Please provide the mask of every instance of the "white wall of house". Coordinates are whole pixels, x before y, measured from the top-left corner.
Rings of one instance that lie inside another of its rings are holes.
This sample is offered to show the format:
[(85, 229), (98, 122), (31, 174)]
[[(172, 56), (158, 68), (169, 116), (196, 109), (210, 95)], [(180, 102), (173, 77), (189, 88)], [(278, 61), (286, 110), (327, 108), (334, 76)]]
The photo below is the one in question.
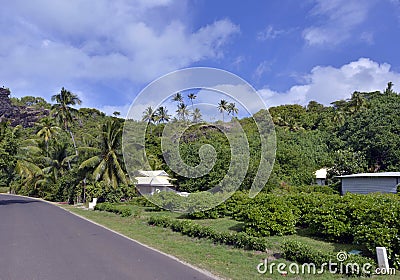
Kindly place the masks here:
[(150, 195), (154, 194), (158, 192), (165, 191), (174, 191), (170, 188), (165, 186), (158, 186), (160, 187), (154, 186), (142, 186), (138, 185), (137, 188), (141, 195), (146, 195), (150, 194)]

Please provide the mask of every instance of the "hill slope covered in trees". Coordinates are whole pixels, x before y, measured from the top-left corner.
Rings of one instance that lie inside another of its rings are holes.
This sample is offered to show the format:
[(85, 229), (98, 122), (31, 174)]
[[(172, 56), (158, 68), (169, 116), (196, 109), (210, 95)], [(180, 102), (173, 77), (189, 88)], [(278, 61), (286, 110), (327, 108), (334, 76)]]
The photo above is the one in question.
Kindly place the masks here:
[[(135, 192), (133, 185), (129, 182), (122, 155), (121, 138), (124, 120), (116, 116), (110, 117), (95, 109), (83, 108), (75, 110), (74, 105), (80, 104), (79, 97), (63, 88), (60, 93), (53, 96), (53, 104), (48, 103), (42, 99), (33, 97), (15, 98), (11, 100), (14, 105), (40, 106), (51, 110), (50, 115), (41, 119), (32, 127), (14, 127), (5, 121), (1, 122), (0, 137), (0, 183), (16, 193), (43, 197), (51, 200), (66, 201), (79, 201), (96, 196), (106, 200), (113, 201), (134, 196)], [(314, 101), (309, 102), (308, 106), (294, 105), (285, 105), (269, 108), (274, 123), (277, 140), (276, 159), (272, 173), (264, 191), (289, 186), (310, 185), (314, 183), (314, 171), (325, 166), (329, 169), (329, 183), (335, 183), (334, 175), (362, 172), (400, 171), (400, 95), (392, 90), (390, 82), (384, 92), (354, 92), (350, 99), (333, 102), (331, 106), (325, 106)], [(209, 189), (216, 185), (226, 173), (231, 156), (229, 144), (223, 132), (230, 125), (230, 121), (220, 122), (205, 126), (201, 121), (201, 112), (190, 112), (181, 101), (177, 111), (182, 119), (170, 120), (165, 108), (143, 112), (143, 122), (148, 124), (146, 135), (146, 153), (152, 169), (163, 169), (177, 179), (174, 183), (180, 191), (196, 192)], [(193, 127), (185, 132), (180, 142), (179, 151), (187, 165), (196, 166), (200, 160), (198, 153), (199, 147), (205, 144), (212, 144), (217, 152), (217, 162), (208, 174), (198, 179), (186, 178), (175, 173), (168, 167), (161, 151), (161, 134), (167, 122), (174, 121), (190, 122), (193, 115)], [(246, 177), (239, 187), (248, 190), (257, 171), (260, 159), (259, 150), (260, 141), (255, 124), (252, 118), (239, 119), (248, 139), (250, 152), (250, 162)], [(220, 109), (231, 113), (233, 119), (238, 110), (233, 104), (224, 104), (221, 100)], [(261, 110), (253, 118), (259, 117), (267, 113)], [(192, 95), (191, 102), (195, 101)]]

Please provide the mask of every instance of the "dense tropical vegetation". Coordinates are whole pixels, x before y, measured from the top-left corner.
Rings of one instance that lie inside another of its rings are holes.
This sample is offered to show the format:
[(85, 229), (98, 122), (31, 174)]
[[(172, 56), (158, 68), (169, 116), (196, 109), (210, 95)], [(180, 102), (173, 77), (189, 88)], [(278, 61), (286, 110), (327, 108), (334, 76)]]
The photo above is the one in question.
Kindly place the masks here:
[[(41, 98), (27, 97), (11, 99), (14, 104), (52, 109), (50, 116), (42, 119), (32, 128), (12, 127), (5, 122), (1, 123), (0, 146), (1, 159), (0, 164), (2, 185), (9, 187), (14, 192), (44, 197), (54, 200), (83, 200), (87, 190), (99, 194), (116, 193), (129, 196), (133, 193), (125, 191), (132, 188), (122, 157), (121, 140), (123, 120), (115, 116), (109, 117), (95, 109), (82, 108), (78, 110), (73, 106), (82, 103), (78, 96), (63, 88), (60, 92), (52, 97), (54, 104), (50, 104)], [(392, 88), (392, 83), (382, 92), (354, 92), (349, 100), (338, 100), (328, 107), (311, 100), (307, 106), (285, 105), (269, 108), (274, 123), (277, 137), (276, 161), (265, 191), (290, 186), (310, 185), (314, 183), (314, 172), (321, 167), (329, 167), (329, 183), (335, 183), (335, 175), (361, 172), (400, 171), (400, 118), (399, 113), (400, 97)], [(176, 104), (177, 118), (172, 119), (165, 106), (157, 108), (148, 107), (143, 113), (142, 121), (148, 124), (146, 136), (146, 153), (152, 166), (166, 170), (176, 179), (177, 190), (193, 192), (210, 189), (217, 184), (227, 171), (227, 163), (231, 158), (229, 143), (224, 133), (230, 122), (216, 122), (214, 126), (203, 124), (201, 110), (195, 106), (196, 94), (192, 92), (188, 94), (176, 93), (172, 99)], [(170, 121), (177, 122), (191, 122), (195, 124), (183, 134), (179, 148), (183, 161), (192, 167), (200, 163), (198, 151), (203, 144), (212, 144), (217, 152), (217, 162), (207, 175), (197, 179), (186, 178), (174, 173), (167, 165), (161, 150), (161, 138), (163, 127)], [(246, 133), (250, 149), (250, 161), (247, 176), (240, 186), (242, 190), (249, 189), (258, 167), (260, 142), (255, 123), (252, 118), (243, 118), (238, 121)], [(216, 106), (225, 121), (225, 112), (233, 117), (238, 114), (238, 109), (234, 104), (222, 99)], [(254, 117), (259, 117), (268, 112), (259, 111)]]
[[(373, 257), (375, 246), (387, 246), (392, 265), (400, 267), (399, 219), (399, 195), (352, 195), (340, 196), (336, 175), (365, 172), (400, 171), (400, 95), (393, 91), (393, 84), (389, 83), (383, 92), (354, 92), (349, 100), (338, 100), (328, 107), (311, 100), (307, 106), (295, 105), (284, 105), (270, 108), (269, 112), (275, 125), (277, 141), (276, 160), (269, 180), (261, 194), (252, 200), (246, 195), (256, 175), (260, 159), (260, 139), (255, 119), (263, 118), (267, 112), (262, 110), (252, 117), (237, 118), (239, 111), (235, 104), (222, 99), (216, 106), (222, 120), (211, 123), (203, 122), (201, 109), (196, 106), (196, 93), (177, 93), (171, 98), (176, 105), (176, 117), (172, 117), (165, 105), (158, 108), (147, 107), (141, 121), (127, 120), (125, 121), (145, 128), (145, 147), (127, 145), (128, 153), (133, 159), (144, 149), (151, 168), (166, 170), (175, 180), (176, 189), (193, 193), (210, 189), (218, 185), (227, 172), (232, 158), (230, 144), (224, 132), (234, 129), (238, 122), (245, 132), (249, 145), (250, 161), (246, 176), (242, 182), (230, 181), (231, 186), (243, 190), (216, 208), (187, 215), (185, 220), (228, 218), (242, 224), (238, 234), (218, 232), (189, 221), (177, 221), (162, 217), (152, 218), (150, 224), (169, 228), (187, 235), (202, 238), (208, 238), (216, 242), (256, 250), (266, 250), (265, 237), (277, 235), (292, 235), (305, 230), (309, 236), (333, 242), (355, 244), (365, 250), (365, 256)], [(127, 216), (132, 214), (131, 209), (111, 203), (132, 199), (137, 196), (134, 186), (134, 182), (130, 181), (122, 155), (122, 139), (124, 120), (118, 117), (119, 111), (110, 117), (95, 109), (75, 108), (81, 101), (78, 96), (63, 88), (53, 96), (53, 105), (40, 98), (32, 97), (12, 98), (14, 105), (51, 109), (50, 116), (41, 119), (32, 127), (11, 126), (6, 122), (0, 123), (0, 185), (13, 193), (42, 197), (52, 201), (84, 202), (96, 197), (108, 203), (98, 205), (98, 209), (112, 212)], [(190, 128), (185, 130), (179, 142), (179, 154), (187, 165), (194, 167), (201, 163), (200, 146), (211, 144), (216, 150), (216, 162), (207, 174), (198, 178), (188, 178), (173, 171), (167, 163), (168, 151), (161, 151), (161, 141), (164, 127), (170, 122), (190, 124)], [(330, 256), (310, 249), (306, 245), (289, 241), (282, 245), (283, 252), (287, 259), (319, 262)], [(178, 210), (182, 208), (184, 201), (173, 193), (161, 193), (154, 198), (159, 200), (158, 207), (167, 204)], [(314, 186), (314, 172), (323, 167), (328, 168), (328, 187)], [(192, 196), (198, 200), (198, 211), (206, 203), (218, 198), (211, 194)], [(300, 249), (307, 252), (301, 255), (296, 252)]]

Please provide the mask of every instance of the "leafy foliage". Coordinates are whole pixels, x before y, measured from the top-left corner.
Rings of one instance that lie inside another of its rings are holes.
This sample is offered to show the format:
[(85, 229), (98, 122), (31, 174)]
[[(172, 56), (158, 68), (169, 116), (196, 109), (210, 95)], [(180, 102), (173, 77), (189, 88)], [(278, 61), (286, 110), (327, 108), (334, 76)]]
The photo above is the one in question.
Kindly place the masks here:
[(265, 251), (267, 248), (267, 244), (265, 240), (266, 239), (254, 237), (245, 233), (219, 232), (208, 226), (204, 226), (200, 225), (188, 220), (182, 220), (172, 219), (167, 217), (161, 216), (152, 216), (148, 222), (150, 225), (159, 226), (166, 228), (170, 228), (174, 231), (179, 232), (183, 234), (191, 237), (202, 238), (206, 238), (211, 240), (216, 243), (234, 246), (234, 247), (247, 249), (250, 250)]
[(102, 203), (96, 204), (95, 209), (96, 210), (101, 211), (105, 211), (110, 212), (121, 215), (123, 217), (128, 217), (132, 215), (133, 213), (132, 209), (128, 207), (120, 205), (115, 205), (111, 203), (107, 202)]
[[(376, 267), (374, 260), (364, 257), (356, 255), (349, 255), (347, 259), (343, 262), (339, 262), (334, 254), (327, 253), (313, 248), (301, 242), (294, 240), (286, 240), (282, 245), (283, 255), (286, 259), (290, 260), (295, 261), (302, 264), (316, 264), (314, 265), (320, 267), (324, 264), (334, 263), (339, 264), (334, 268), (339, 273), (347, 274), (349, 276), (372, 276), (368, 273), (363, 271), (364, 264), (369, 264), (371, 265), (369, 273), (372, 273)], [(341, 271), (338, 267), (342, 267), (345, 268)], [(352, 264), (357, 264), (358, 268), (353, 266)], [(350, 268), (355, 268), (354, 270)]]

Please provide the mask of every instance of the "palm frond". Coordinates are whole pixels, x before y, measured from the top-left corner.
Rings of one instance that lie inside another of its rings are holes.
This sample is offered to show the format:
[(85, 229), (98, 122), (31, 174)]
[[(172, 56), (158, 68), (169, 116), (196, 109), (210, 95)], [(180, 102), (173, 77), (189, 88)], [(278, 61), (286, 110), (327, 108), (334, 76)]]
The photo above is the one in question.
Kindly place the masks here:
[(94, 168), (98, 165), (101, 161), (102, 160), (100, 156), (95, 156), (86, 160), (80, 164), (79, 169)]

